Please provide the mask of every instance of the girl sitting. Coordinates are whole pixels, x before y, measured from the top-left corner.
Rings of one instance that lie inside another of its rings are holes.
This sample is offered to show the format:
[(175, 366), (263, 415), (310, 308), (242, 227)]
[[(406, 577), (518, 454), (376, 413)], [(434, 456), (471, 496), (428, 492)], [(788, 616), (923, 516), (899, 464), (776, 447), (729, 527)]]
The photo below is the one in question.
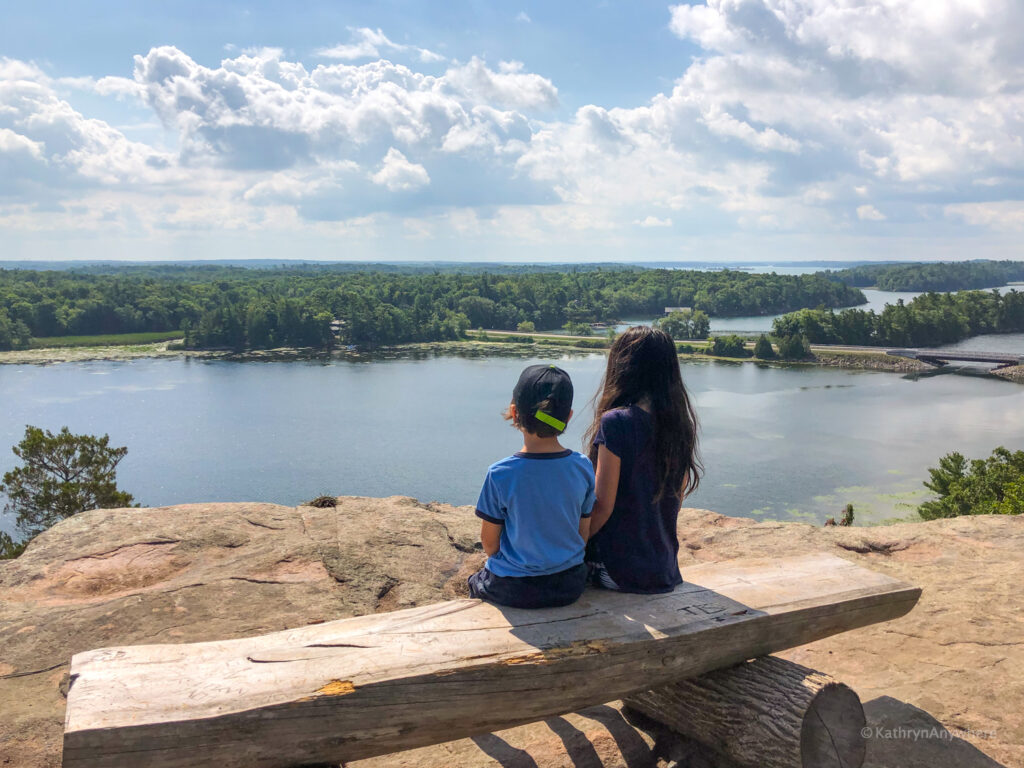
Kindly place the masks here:
[(611, 346), (602, 387), (595, 399), (595, 419), (584, 440), (596, 469), (596, 502), (593, 508), (586, 556), (591, 582), (604, 588), (639, 593), (671, 592), (682, 580), (678, 565), (677, 517), (683, 498), (697, 488), (703, 468), (697, 454), (697, 418), (682, 380), (675, 344), (666, 332), (644, 326), (628, 328)]

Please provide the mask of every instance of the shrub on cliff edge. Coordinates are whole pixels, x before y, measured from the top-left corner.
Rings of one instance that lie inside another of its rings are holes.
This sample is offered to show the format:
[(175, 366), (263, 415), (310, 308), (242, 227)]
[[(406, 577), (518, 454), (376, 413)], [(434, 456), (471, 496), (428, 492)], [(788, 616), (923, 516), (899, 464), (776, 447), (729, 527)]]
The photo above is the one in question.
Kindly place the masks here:
[(3, 510), (16, 516), (17, 529), (27, 541), (63, 519), (87, 510), (132, 506), (133, 496), (116, 487), (116, 468), (127, 452), (127, 447), (110, 447), (109, 436), (74, 435), (64, 426), (58, 434), (29, 425), (21, 442), (11, 449), (24, 464), (4, 474), (0, 483), (0, 491), (9, 498)]
[(929, 469), (930, 479), (923, 484), (938, 495), (937, 499), (922, 503), (919, 508), (919, 515), (925, 519), (948, 518), (962, 515), (991, 514), (1024, 514), (1024, 451), (1011, 452), (1003, 447), (997, 447), (987, 459), (968, 460), (958, 452), (948, 454), (940, 459), (938, 467)]

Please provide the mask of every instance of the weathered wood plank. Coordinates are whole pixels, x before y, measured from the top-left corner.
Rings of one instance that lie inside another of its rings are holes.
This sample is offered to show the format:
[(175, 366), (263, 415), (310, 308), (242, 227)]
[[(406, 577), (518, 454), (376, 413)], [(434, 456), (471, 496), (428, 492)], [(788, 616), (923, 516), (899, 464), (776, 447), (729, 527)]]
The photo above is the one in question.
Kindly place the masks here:
[(72, 664), (64, 743), (64, 765), (69, 768), (134, 766), (287, 766), (352, 760), (505, 728), (599, 703), (905, 614), (916, 604), (920, 590), (831, 555), (723, 562), (684, 569), (685, 584), (669, 595), (642, 596), (590, 591), (572, 607), (534, 611), (507, 609), (474, 600), (458, 600), (404, 611), (353, 618), (250, 638), (186, 645), (156, 645), (103, 649), (75, 655)]

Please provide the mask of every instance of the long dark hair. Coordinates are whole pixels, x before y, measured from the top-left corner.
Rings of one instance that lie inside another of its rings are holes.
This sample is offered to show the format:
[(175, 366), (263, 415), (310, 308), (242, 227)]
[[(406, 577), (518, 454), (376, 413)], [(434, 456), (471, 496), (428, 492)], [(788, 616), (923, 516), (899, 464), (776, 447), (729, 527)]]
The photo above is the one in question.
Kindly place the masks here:
[(697, 417), (682, 380), (675, 343), (666, 332), (646, 326), (636, 326), (628, 329), (616, 338), (610, 349), (606, 370), (601, 387), (594, 399), (595, 418), (584, 438), (591, 459), (596, 465), (597, 447), (592, 443), (599, 429), (602, 415), (610, 410), (638, 403), (646, 398), (649, 402), (654, 423), (653, 447), (659, 484), (656, 501), (667, 495), (681, 499), (697, 489), (703, 468), (697, 449)]

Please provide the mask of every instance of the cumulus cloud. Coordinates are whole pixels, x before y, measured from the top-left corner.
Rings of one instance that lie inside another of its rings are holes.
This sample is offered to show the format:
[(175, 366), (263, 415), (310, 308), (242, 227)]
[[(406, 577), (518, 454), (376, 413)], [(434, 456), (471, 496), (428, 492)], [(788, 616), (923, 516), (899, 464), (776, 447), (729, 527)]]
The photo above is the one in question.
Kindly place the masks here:
[[(854, 201), (872, 189), (928, 212), (937, 197), (972, 199), (1024, 193), (1019, 177), (1024, 159), (1024, 47), (1017, 45), (1017, 31), (1024, 26), (1024, 6), (1011, 0), (895, 0), (837, 3), (832, 0), (708, 0), (707, 5), (680, 5), (670, 8), (670, 30), (704, 49), (670, 90), (637, 109), (580, 108), (573, 121), (541, 127), (518, 164), (525, 172), (553, 183), (565, 202), (612, 205), (654, 203), (680, 210), (714, 210), (731, 213), (739, 226), (803, 229), (843, 226), (852, 202), (860, 222), (880, 221), (882, 212)], [(990, 179), (992, 188), (982, 191), (975, 178)]]
[(41, 198), (52, 199), (64, 197), (72, 191), (90, 187), (118, 185), (155, 180), (157, 167), (168, 161), (167, 156), (141, 143), (130, 141), (119, 131), (102, 121), (85, 117), (57, 94), (53, 81), (34, 65), (8, 59), (0, 59), (0, 169), (0, 194), (31, 191)]
[(1024, 21), (1024, 7), (1012, 0), (890, 0), (851, 4), (822, 0), (712, 0), (705, 6), (680, 5), (672, 8), (671, 27), (675, 33), (702, 46), (710, 54), (688, 69), (672, 98), (700, 102), (705, 121), (716, 110), (745, 112), (747, 121), (832, 151), (832, 169), (844, 161), (876, 177), (902, 182), (949, 178), (1009, 163), (1020, 166), (1024, 149), (1015, 136), (1021, 126), (1021, 92), (1024, 87), (1024, 54), (1015, 39)]
[(431, 182), (425, 167), (410, 162), (402, 152), (392, 147), (388, 151), (384, 158), (379, 170), (370, 177), (374, 183), (385, 187), (392, 192), (413, 190), (427, 185)]
[[(0, 59), (0, 192), (7, 200), (106, 194), (95, 210), (122, 211), (111, 190), (135, 188), (169, 207), (148, 206), (150, 217), (189, 227), (218, 216), (237, 228), (369, 220), (374, 216), (447, 216), (454, 226), (542, 243), (556, 232), (633, 233), (650, 226), (698, 234), (739, 229), (850, 233), (935, 224), (1019, 231), (1024, 187), (1024, 51), (1017, 38), (1024, 25), (1024, 6), (1017, 0), (707, 0), (706, 5), (672, 5), (664, 21), (675, 35), (701, 49), (670, 87), (636, 108), (583, 104), (564, 117), (556, 82), (518, 62), (448, 61), (432, 51), (390, 39), (380, 28), (352, 28), (346, 42), (321, 50), (312, 62), (292, 61), (278, 48), (234, 50), (220, 63), (200, 63), (173, 45), (135, 56), (133, 77), (50, 78), (32, 63)], [(128, 140), (120, 131), (73, 109), (74, 91), (84, 88), (103, 98), (139, 100), (177, 138), (171, 152)], [(397, 228), (423, 233), (424, 223)]]
[(420, 73), (401, 65), (384, 60), (360, 65), (334, 64), (307, 70), (302, 64), (282, 61), (276, 51), (225, 59), (218, 68), (203, 67), (175, 47), (161, 47), (135, 59), (135, 81), (144, 89), (146, 101), (168, 126), (179, 129), (181, 159), (188, 164), (217, 164), (241, 170), (277, 170), (307, 163), (382, 154), (390, 145), (426, 151), (447, 145), (447, 149), (486, 144), (495, 152), (507, 151), (509, 142), (529, 140), (529, 127), (515, 109), (549, 105), (556, 93), (548, 80), (507, 65), (493, 72), (479, 58), (463, 66), (455, 66), (439, 77)]
[(482, 59), (473, 57), (468, 63), (449, 69), (444, 78), (447, 86), (453, 91), (464, 95), (472, 99), (513, 109), (554, 109), (558, 104), (557, 89), (550, 80), (539, 75), (523, 72), (524, 66), (521, 62), (500, 62), (497, 73), (488, 68)]

